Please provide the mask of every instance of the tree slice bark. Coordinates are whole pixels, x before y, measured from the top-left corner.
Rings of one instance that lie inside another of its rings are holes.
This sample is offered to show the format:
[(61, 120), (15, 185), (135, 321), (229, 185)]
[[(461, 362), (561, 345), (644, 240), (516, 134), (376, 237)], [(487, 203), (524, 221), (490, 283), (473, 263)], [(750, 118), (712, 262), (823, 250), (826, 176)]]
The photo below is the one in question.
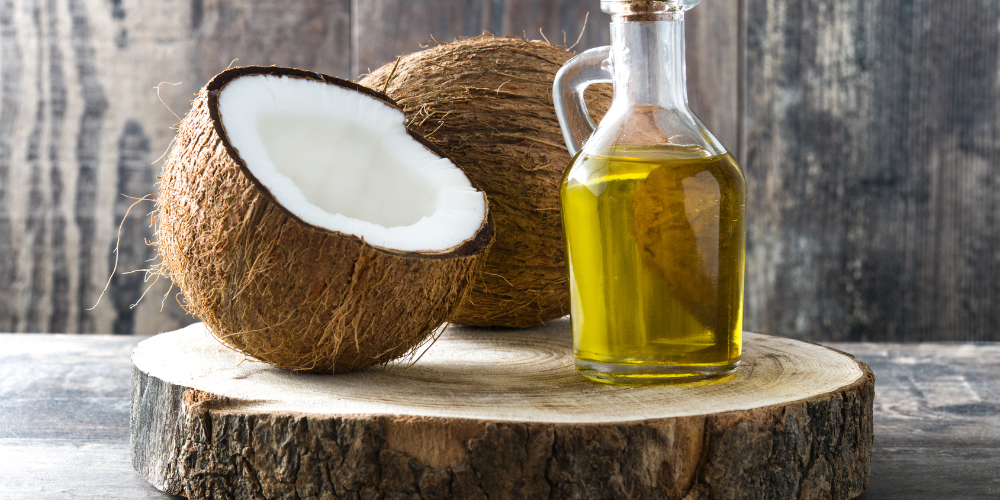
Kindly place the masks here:
[(846, 354), (814, 344), (761, 334), (745, 333), (742, 365), (735, 375), (714, 382), (640, 387), (607, 386), (582, 379), (574, 370), (568, 320), (559, 320), (539, 328), (513, 331), (454, 327), (446, 330), (421, 358), (350, 374), (322, 376), (276, 370), (220, 345), (200, 324), (144, 340), (133, 352), (132, 407), (132, 457), (135, 468), (160, 490), (195, 498), (443, 499), (625, 498), (636, 499), (850, 499), (867, 488), (873, 438), (874, 377), (869, 367)]

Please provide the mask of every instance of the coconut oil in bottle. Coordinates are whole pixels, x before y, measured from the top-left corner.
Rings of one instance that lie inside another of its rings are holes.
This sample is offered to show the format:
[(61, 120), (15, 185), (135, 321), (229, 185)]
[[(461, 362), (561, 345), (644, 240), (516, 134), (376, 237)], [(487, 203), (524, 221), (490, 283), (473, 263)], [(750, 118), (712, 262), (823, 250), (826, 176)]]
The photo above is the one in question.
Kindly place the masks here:
[[(610, 47), (593, 48), (568, 61), (556, 76), (553, 95), (564, 138), (574, 156), (560, 188), (576, 367), (584, 376), (601, 382), (637, 384), (721, 377), (737, 369), (741, 357), (745, 234), (746, 180), (738, 163), (688, 107), (685, 78), (683, 16), (699, 0), (667, 0), (660, 2), (625, 0), (602, 0), (602, 10), (612, 15)], [(614, 99), (602, 122), (595, 127), (582, 97), (587, 84), (610, 81), (614, 83)]]
[(561, 187), (576, 362), (584, 374), (603, 381), (618, 379), (675, 379), (731, 371), (740, 360), (741, 348), (745, 222), (745, 179), (731, 154), (712, 155), (697, 146), (618, 148), (592, 154), (581, 151)]

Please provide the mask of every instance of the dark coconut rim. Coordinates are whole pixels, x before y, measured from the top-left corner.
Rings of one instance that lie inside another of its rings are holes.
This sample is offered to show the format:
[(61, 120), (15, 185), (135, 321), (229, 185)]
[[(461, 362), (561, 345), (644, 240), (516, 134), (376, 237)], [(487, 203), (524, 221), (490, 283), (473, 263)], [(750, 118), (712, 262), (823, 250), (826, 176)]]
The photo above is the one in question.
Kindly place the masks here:
[[(302, 225), (317, 231), (355, 240), (361, 244), (388, 254), (410, 258), (435, 260), (471, 256), (483, 253), (488, 247), (494, 236), (495, 228), (488, 200), (480, 187), (463, 170), (463, 174), (473, 187), (484, 195), (484, 202), (486, 206), (486, 217), (474, 237), (449, 250), (424, 252), (402, 251), (373, 245), (356, 236), (313, 225), (304, 221), (279, 202), (265, 185), (255, 177), (229, 139), (219, 112), (219, 96), (226, 85), (240, 77), (266, 75), (306, 79), (338, 86), (376, 99), (397, 110), (402, 111), (401, 107), (390, 97), (382, 93), (350, 81), (320, 73), (291, 68), (272, 66), (247, 66), (229, 69), (217, 75), (206, 85), (209, 112), (215, 131), (222, 141), (230, 157), (234, 159), (242, 172), (266, 198), (282, 211), (288, 217)], [(456, 163), (437, 147), (418, 134), (407, 128), (407, 133), (414, 139), (438, 157), (447, 159), (458, 168)]]

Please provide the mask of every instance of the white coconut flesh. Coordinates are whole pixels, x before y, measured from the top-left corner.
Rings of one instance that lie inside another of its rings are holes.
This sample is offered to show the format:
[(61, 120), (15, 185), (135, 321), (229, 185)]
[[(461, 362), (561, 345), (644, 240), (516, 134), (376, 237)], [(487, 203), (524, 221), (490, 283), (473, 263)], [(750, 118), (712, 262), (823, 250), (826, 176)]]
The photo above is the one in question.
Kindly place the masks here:
[(253, 175), (283, 207), (310, 225), (360, 237), (370, 245), (400, 251), (439, 252), (454, 248), (475, 236), (486, 218), (486, 195), (474, 188), (462, 171), (448, 159), (439, 157), (406, 132), (403, 112), (369, 95), (332, 84), (299, 78), (267, 75), (253, 75), (236, 78), (222, 89), (219, 98), (219, 115), (230, 142)]

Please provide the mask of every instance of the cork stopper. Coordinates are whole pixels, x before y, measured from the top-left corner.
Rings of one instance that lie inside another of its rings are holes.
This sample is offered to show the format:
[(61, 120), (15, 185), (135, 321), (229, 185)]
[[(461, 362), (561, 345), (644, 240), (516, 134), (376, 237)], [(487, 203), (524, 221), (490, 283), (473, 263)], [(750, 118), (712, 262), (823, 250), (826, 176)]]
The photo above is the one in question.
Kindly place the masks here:
[(626, 21), (654, 21), (672, 17), (677, 14), (681, 14), (685, 11), (697, 5), (702, 0), (601, 0), (601, 8), (603, 12), (619, 17)]

